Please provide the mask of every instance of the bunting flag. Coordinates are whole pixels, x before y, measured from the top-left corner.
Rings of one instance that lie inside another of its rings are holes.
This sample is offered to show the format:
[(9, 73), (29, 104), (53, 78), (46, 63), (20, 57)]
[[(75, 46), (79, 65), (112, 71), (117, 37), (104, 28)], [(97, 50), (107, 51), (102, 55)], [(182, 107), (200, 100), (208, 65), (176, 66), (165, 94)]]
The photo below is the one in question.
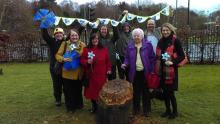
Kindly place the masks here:
[(101, 25), (108, 25), (108, 24), (110, 21), (110, 19), (106, 18), (107, 19), (102, 18), (98, 18), (99, 21)]
[(115, 27), (117, 27), (120, 22), (113, 20), (111, 20), (111, 25)]
[(54, 24), (56, 27), (59, 23), (61, 19), (61, 17), (56, 16), (55, 18), (55, 22)]
[(70, 26), (75, 20), (74, 18), (68, 18), (62, 17), (62, 20), (65, 25), (66, 23), (66, 26)]
[(164, 16), (169, 16), (170, 14), (170, 6), (168, 6), (164, 8), (161, 12), (161, 14), (166, 15)]
[(159, 20), (160, 18), (160, 12), (159, 12), (154, 15), (150, 17), (154, 20)]
[(79, 19), (78, 17), (77, 21), (81, 24), (80, 25), (85, 27), (89, 22), (90, 21), (83, 19)]
[(129, 13), (128, 12), (127, 19), (128, 21), (132, 20), (136, 17), (138, 17), (136, 15)]
[(121, 20), (120, 21), (112, 20), (114, 19), (102, 18), (96, 18), (98, 19), (94, 22), (91, 22), (85, 19), (77, 18), (71, 18), (61, 17), (55, 16), (53, 12), (50, 11), (45, 9), (41, 9), (35, 13), (34, 17), (34, 21), (41, 21), (40, 29), (41, 28), (48, 28), (53, 26), (54, 24), (55, 26), (59, 25), (61, 18), (63, 22), (66, 26), (70, 26), (76, 19), (78, 21), (80, 25), (85, 27), (87, 24), (92, 28), (98, 28), (99, 25), (108, 25), (109, 23), (113, 26), (115, 27), (119, 25), (119, 23), (123, 23), (127, 21), (131, 21), (135, 19), (136, 17), (138, 23), (142, 23), (146, 21), (147, 19), (151, 18), (155, 20), (159, 20), (161, 15), (161, 14), (167, 16), (173, 15), (172, 14), (172, 8), (169, 6), (168, 6), (163, 9), (155, 14), (150, 16), (141, 16), (130, 13), (125, 14)]
[(151, 17), (138, 16), (137, 15), (137, 19), (138, 23), (143, 23), (144, 22), (149, 18)]
[(99, 23), (98, 22), (98, 21), (94, 22), (89, 22), (89, 26), (94, 29), (98, 28)]

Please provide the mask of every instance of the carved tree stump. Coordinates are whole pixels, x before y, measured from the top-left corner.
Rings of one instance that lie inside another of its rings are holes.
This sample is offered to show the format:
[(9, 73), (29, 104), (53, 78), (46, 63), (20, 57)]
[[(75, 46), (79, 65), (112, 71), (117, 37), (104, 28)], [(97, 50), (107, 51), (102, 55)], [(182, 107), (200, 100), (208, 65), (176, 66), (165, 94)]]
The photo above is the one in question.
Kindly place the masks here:
[(100, 92), (99, 96), (98, 105), (98, 109), (96, 117), (97, 121), (97, 124), (129, 124), (129, 116), (131, 103), (133, 96), (133, 92), (132, 85), (128, 82), (124, 80), (114, 80), (110, 81), (105, 84)]

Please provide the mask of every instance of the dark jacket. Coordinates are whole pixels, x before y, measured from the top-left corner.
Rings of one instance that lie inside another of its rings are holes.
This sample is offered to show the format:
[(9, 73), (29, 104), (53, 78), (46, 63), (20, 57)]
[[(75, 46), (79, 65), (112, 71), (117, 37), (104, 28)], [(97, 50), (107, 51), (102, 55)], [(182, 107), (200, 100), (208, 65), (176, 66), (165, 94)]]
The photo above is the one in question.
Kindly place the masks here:
[[(142, 43), (142, 47), (140, 49), (140, 54), (141, 58), (144, 68), (145, 75), (149, 74), (149, 73), (153, 72), (155, 63), (155, 55), (153, 51), (153, 47), (152, 47), (151, 43), (145, 40), (143, 40)], [(130, 42), (132, 43), (129, 43), (127, 48), (126, 51), (125, 59), (124, 64), (126, 64), (129, 68), (129, 81), (132, 82), (133, 82), (135, 76), (136, 70), (136, 64), (137, 52), (137, 48), (135, 46), (134, 41)]]
[[(178, 65), (185, 57), (183, 49), (180, 41), (178, 40), (180, 39), (176, 39), (174, 43), (174, 48), (175, 46), (174, 52), (176, 52), (178, 57), (174, 59), (170, 60), (173, 62), (174, 72), (175, 76), (172, 84), (166, 85), (163, 78), (164, 78), (164, 74), (162, 73), (161, 74), (161, 87), (166, 89), (169, 90), (178, 90)], [(166, 50), (169, 45), (171, 45), (172, 41), (172, 36), (174, 35), (172, 35), (167, 38), (163, 38), (158, 42), (158, 46), (161, 50), (161, 54), (165, 53)], [(165, 65), (165, 61), (161, 59), (161, 69), (160, 71), (162, 72), (163, 68)]]
[(54, 38), (50, 36), (47, 30), (48, 29), (41, 29), (42, 36), (43, 38), (46, 42), (49, 48), (50, 55), (48, 56), (50, 57), (49, 59), (50, 65), (50, 67), (52, 70), (56, 61), (55, 56), (63, 40), (59, 41), (58, 41)]
[(116, 39), (117, 41), (119, 37), (118, 34), (118, 29), (115, 27), (113, 27), (113, 36), (108, 35), (105, 37), (104, 37), (100, 35), (100, 41), (104, 47), (106, 47), (108, 51), (108, 56), (109, 54), (110, 60), (112, 65), (116, 65), (116, 50), (115, 45)]
[(116, 50), (119, 55), (124, 57), (125, 55), (125, 51), (129, 42), (132, 41), (132, 37), (131, 32), (129, 32), (127, 33), (122, 31), (122, 32), (119, 33), (119, 38), (116, 43)]

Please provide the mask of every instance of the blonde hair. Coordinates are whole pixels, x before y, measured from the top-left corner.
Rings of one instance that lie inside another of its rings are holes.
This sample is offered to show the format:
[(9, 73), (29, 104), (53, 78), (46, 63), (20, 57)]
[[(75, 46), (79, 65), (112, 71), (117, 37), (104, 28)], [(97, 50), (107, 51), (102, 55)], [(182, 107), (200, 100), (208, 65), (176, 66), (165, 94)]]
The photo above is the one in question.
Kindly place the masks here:
[(170, 29), (172, 33), (176, 35), (176, 29), (178, 29), (171, 24), (169, 23), (164, 23), (161, 28), (161, 32), (162, 32), (163, 27), (166, 27)]

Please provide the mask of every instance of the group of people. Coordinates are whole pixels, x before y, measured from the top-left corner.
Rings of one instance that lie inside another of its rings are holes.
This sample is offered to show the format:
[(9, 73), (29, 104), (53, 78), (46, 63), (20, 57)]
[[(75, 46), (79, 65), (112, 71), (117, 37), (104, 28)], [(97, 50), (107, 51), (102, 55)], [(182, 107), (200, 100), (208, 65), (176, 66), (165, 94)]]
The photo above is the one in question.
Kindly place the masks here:
[[(61, 106), (61, 101), (62, 89), (64, 93), (66, 108), (68, 112), (74, 112), (78, 109), (83, 109), (83, 79), (88, 77), (88, 81), (84, 89), (84, 96), (91, 101), (91, 112), (96, 112), (98, 105), (97, 106), (98, 95), (103, 85), (109, 80), (116, 79), (116, 68), (118, 73), (118, 77), (121, 79), (128, 80), (133, 85), (133, 114), (138, 115), (142, 114), (148, 118), (151, 111), (150, 89), (145, 85), (148, 81), (146, 75), (153, 73), (159, 74), (160, 80), (160, 87), (163, 91), (164, 101), (166, 109), (164, 113), (162, 113), (161, 117), (167, 117), (172, 119), (178, 116), (175, 92), (178, 88), (178, 65), (185, 57), (183, 49), (180, 42), (176, 36), (175, 27), (168, 23), (163, 24), (160, 29), (155, 27), (155, 21), (151, 19), (147, 21), (147, 27), (145, 32), (140, 28), (136, 28), (132, 30), (130, 25), (127, 21), (121, 25), (121, 28), (117, 27), (113, 27), (113, 33), (111, 36), (109, 27), (105, 25), (100, 26), (97, 31), (93, 31), (90, 35), (88, 44), (86, 44), (80, 40), (80, 32), (75, 29), (70, 30), (68, 36), (64, 39), (64, 32), (62, 28), (56, 28), (54, 31), (54, 37), (51, 37), (48, 33), (47, 29), (42, 29), (42, 36), (49, 46), (50, 52), (50, 71), (53, 83), (55, 102), (55, 106)], [(80, 57), (80, 63), (75, 69), (68, 69), (63, 66), (61, 74), (55, 74), (54, 67), (56, 62), (65, 63), (71, 62)], [(71, 57), (67, 57), (65, 53), (73, 51), (79, 56)], [(170, 54), (169, 59), (164, 59), (162, 55), (166, 53)]]

